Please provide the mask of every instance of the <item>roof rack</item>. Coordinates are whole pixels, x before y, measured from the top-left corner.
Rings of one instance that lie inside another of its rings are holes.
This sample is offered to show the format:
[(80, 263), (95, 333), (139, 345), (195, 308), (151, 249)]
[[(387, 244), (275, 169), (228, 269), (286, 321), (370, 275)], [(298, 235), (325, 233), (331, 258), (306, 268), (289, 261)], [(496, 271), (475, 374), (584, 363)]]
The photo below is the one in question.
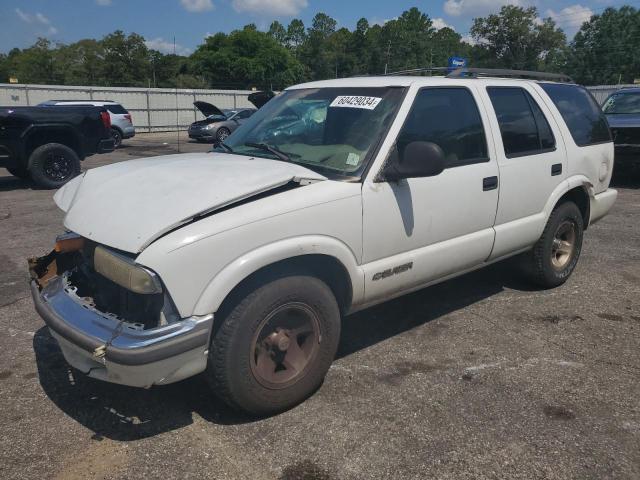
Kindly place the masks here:
[(430, 73), (434, 72), (441, 73), (445, 73), (451, 70), (447, 67), (421, 67), (423, 68), (418, 68), (386, 73), (381, 76), (385, 76), (411, 75), (425, 73)]
[(463, 67), (455, 70), (448, 74), (446, 78), (469, 78), (488, 77), (525, 78), (531, 79), (555, 81), (569, 83), (575, 83), (571, 77), (565, 74), (520, 70), (501, 69), (473, 68)]

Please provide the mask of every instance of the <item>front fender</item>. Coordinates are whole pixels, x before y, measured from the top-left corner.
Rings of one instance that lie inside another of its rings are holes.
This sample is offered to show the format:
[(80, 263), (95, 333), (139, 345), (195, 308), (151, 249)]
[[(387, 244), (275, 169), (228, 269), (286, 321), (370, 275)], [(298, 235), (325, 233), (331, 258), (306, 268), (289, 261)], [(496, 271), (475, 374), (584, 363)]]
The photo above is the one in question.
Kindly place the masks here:
[(194, 314), (198, 316), (202, 312), (215, 312), (227, 296), (238, 284), (249, 276), (262, 268), (280, 261), (300, 256), (317, 254), (330, 256), (338, 260), (344, 267), (350, 278), (353, 291), (352, 304), (360, 303), (364, 296), (364, 276), (351, 249), (341, 241), (333, 237), (318, 235), (306, 235), (278, 241), (250, 251), (232, 261), (213, 277), (201, 294), (194, 310)]

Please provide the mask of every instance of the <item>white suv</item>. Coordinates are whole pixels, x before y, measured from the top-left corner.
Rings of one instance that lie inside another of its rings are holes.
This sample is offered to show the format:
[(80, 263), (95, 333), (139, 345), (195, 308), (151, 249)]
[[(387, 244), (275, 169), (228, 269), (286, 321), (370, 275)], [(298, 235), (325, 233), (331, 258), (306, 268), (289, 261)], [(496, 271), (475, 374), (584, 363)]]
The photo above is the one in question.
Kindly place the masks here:
[(585, 229), (610, 211), (618, 192), (608, 188), (613, 166), (613, 145), (605, 118), (588, 92), (576, 84), (499, 78), (375, 77), (321, 81), (290, 87), (265, 105), (213, 152), (176, 155), (129, 161), (90, 170), (55, 193), (54, 201), (65, 213), (65, 233), (48, 256), (30, 260), (35, 305), (70, 364), (94, 378), (139, 387), (170, 383), (205, 371), (215, 393), (234, 407), (256, 414), (278, 412), (303, 400), (320, 385), (335, 355), (344, 315), (521, 253), (527, 259), (531, 278), (544, 288), (560, 286), (571, 275), (580, 255)]
[(135, 128), (133, 124), (131, 114), (120, 104), (116, 102), (108, 100), (51, 100), (40, 104), (40, 106), (88, 105), (93, 106), (105, 107), (110, 114), (111, 124), (111, 134), (114, 141), (114, 147), (117, 148), (121, 145), (123, 139), (131, 138), (135, 136)]

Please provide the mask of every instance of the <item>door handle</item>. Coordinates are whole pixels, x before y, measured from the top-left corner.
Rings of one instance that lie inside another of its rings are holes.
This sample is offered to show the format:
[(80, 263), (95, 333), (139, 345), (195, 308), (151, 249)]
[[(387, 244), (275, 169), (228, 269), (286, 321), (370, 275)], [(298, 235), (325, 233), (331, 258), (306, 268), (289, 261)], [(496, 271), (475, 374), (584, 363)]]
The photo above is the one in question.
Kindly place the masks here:
[(483, 179), (483, 191), (487, 191), (497, 189), (498, 185), (498, 177), (496, 176), (490, 176), (492, 177), (487, 177)]
[(551, 167), (551, 175), (554, 176), (560, 175), (562, 172), (562, 164), (553, 164)]

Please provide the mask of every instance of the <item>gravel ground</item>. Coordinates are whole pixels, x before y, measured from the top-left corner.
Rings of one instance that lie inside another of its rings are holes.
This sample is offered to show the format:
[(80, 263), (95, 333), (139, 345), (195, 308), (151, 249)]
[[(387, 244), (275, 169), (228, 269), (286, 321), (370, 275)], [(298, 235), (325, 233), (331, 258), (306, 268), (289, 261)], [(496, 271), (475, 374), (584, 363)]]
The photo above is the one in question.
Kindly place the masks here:
[[(71, 371), (34, 309), (28, 291), (25, 257), (46, 252), (61, 229), (62, 216), (51, 200), (52, 194), (1, 172), (0, 184), (0, 324), (0, 478), (162, 478), (301, 479), (434, 478), (453, 479), (474, 478), (640, 479), (640, 181), (617, 180), (620, 196), (611, 214), (586, 232), (582, 257), (572, 278), (561, 288), (541, 292), (528, 286), (510, 263), (498, 264), (345, 318), (339, 354), (319, 392), (295, 409), (272, 418), (256, 420), (236, 414), (213, 399), (200, 376), (174, 385), (142, 390), (101, 383)], [(85, 168), (138, 157), (178, 152), (176, 134), (138, 135), (116, 153), (88, 158)], [(179, 151), (207, 151), (208, 145), (183, 142)]]

